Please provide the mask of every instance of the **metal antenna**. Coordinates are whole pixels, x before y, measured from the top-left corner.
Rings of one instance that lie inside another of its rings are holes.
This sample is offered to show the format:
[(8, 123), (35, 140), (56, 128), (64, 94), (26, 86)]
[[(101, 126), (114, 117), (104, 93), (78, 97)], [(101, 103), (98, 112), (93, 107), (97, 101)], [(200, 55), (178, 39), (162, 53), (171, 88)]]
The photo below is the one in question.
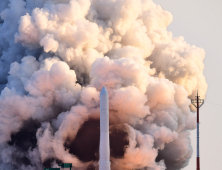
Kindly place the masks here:
[(198, 89), (197, 91), (197, 95), (196, 97), (195, 95), (196, 99), (191, 99), (191, 102), (193, 106), (197, 108), (197, 170), (200, 170), (200, 165), (199, 150), (199, 109), (204, 103), (204, 99), (199, 99), (200, 96), (198, 96)]

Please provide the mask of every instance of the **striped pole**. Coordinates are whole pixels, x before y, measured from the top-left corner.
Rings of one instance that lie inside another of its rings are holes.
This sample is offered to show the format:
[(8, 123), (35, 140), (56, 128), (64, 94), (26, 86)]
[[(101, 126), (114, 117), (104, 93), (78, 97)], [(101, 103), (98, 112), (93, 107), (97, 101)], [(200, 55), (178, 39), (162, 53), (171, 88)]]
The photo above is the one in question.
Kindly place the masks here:
[(198, 96), (198, 90), (197, 93), (196, 99), (191, 99), (191, 101), (193, 105), (193, 106), (197, 108), (197, 150), (196, 165), (196, 169), (199, 170), (200, 170), (200, 161), (199, 146), (199, 109), (204, 103), (204, 99), (199, 99), (200, 96)]
[(197, 161), (196, 159), (197, 163), (197, 170), (200, 170), (200, 165), (199, 150), (199, 100), (198, 91), (197, 93)]

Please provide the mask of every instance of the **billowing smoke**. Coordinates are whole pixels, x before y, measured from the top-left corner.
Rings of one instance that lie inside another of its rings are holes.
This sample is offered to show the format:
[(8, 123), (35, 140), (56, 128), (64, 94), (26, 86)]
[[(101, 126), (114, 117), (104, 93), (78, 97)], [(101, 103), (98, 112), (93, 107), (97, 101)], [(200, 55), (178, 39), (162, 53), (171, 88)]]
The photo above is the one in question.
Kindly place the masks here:
[(45, 167), (58, 167), (58, 163), (73, 163), (73, 170), (91, 170), (98, 169), (99, 149), (99, 93), (104, 85), (108, 89), (110, 102), (110, 135), (111, 157), (111, 170), (179, 170), (187, 165), (192, 155), (192, 150), (189, 131), (196, 128), (195, 115), (190, 107), (190, 98), (194, 97), (198, 88), (200, 96), (205, 96), (207, 86), (203, 72), (204, 66), (203, 61), (205, 54), (203, 49), (187, 44), (182, 37), (174, 37), (167, 29), (173, 18), (171, 13), (164, 10), (150, 0), (1, 0), (0, 7), (0, 101), (0, 169), (17, 170), (39, 170)]

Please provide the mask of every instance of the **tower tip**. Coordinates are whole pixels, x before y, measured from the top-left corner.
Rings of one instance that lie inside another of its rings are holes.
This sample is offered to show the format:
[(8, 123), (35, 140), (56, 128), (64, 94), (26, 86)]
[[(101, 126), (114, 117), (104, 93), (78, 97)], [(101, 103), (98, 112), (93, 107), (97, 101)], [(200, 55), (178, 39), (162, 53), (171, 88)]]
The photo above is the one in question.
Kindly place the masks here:
[(108, 92), (106, 88), (105, 87), (104, 85), (100, 93), (100, 95), (108, 95)]

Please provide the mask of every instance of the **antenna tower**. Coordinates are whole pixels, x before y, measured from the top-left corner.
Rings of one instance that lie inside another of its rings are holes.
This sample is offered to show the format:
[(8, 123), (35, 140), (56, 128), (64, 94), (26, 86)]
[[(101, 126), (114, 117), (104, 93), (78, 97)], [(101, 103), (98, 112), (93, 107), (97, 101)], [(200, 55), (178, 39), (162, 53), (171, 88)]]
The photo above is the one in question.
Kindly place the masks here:
[(191, 99), (191, 102), (193, 106), (197, 108), (197, 158), (196, 162), (197, 160), (196, 164), (197, 162), (196, 166), (197, 170), (200, 170), (200, 165), (199, 150), (199, 109), (204, 103), (204, 99), (199, 99), (200, 96), (198, 96), (198, 92), (197, 90), (197, 95), (196, 97), (195, 95), (196, 99)]

